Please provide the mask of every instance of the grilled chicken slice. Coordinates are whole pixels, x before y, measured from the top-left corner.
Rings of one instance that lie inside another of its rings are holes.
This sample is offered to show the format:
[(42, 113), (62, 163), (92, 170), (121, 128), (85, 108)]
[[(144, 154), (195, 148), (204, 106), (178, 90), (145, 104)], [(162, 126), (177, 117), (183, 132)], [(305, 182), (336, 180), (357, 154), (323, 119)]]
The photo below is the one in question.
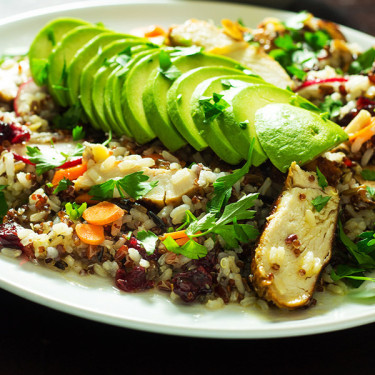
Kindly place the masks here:
[[(176, 205), (181, 203), (182, 195), (191, 195), (198, 190), (198, 185), (196, 182), (199, 176), (190, 169), (186, 168), (174, 170), (155, 168), (155, 161), (151, 158), (143, 158), (139, 155), (130, 155), (125, 157), (121, 162), (117, 162), (114, 157), (109, 157), (100, 162), (90, 163), (87, 171), (75, 181), (75, 190), (88, 190), (93, 186), (107, 181), (111, 179), (121, 178), (132, 173), (141, 171), (149, 178), (148, 182), (158, 181), (157, 186), (144, 196), (143, 199), (152, 203), (161, 208), (162, 207), (169, 204)], [(114, 197), (120, 197), (119, 193), (115, 190)]]
[(229, 57), (234, 59), (246, 66), (265, 80), (281, 88), (293, 87), (293, 82), (279, 63), (265, 53), (262, 49), (249, 44), (244, 41), (240, 30), (235, 30), (233, 26), (230, 28), (228, 22), (224, 23), (224, 29), (219, 29), (210, 22), (192, 19), (181, 25), (174, 26), (170, 29), (169, 38), (173, 45), (189, 45), (191, 44), (204, 47), (205, 51)]
[[(290, 168), (283, 191), (277, 200), (275, 208), (267, 220), (266, 226), (260, 238), (252, 263), (252, 281), (257, 294), (281, 308), (294, 309), (308, 304), (311, 299), (320, 273), (331, 257), (332, 242), (334, 238), (339, 206), (339, 197), (336, 189), (330, 186), (323, 189), (319, 186), (316, 174), (312, 172), (305, 172), (294, 162)], [(331, 198), (319, 213), (310, 202), (319, 196)]]

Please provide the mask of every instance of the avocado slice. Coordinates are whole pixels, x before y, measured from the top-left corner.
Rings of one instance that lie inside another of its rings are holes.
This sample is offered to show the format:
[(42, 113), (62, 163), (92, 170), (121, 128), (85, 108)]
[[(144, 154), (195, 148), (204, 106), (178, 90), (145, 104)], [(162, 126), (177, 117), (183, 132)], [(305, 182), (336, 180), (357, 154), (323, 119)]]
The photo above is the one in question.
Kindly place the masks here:
[[(127, 66), (129, 61), (134, 54), (145, 49), (149, 49), (146, 43), (133, 46), (129, 46), (125, 49), (124, 53), (120, 53), (111, 60), (110, 60), (97, 71), (93, 77), (92, 92), (92, 103), (94, 116), (99, 124), (99, 128), (106, 128), (108, 126), (120, 136), (124, 135), (130, 136), (130, 131), (126, 132), (114, 118), (111, 106), (111, 102), (112, 92), (110, 98), (110, 103), (105, 103), (105, 90), (107, 81), (114, 70)], [(107, 108), (110, 111), (106, 111)]]
[(293, 93), (287, 90), (280, 89), (270, 84), (256, 84), (242, 88), (233, 88), (224, 93), (223, 99), (230, 104), (217, 119), (218, 124), (225, 136), (231, 144), (236, 145), (236, 149), (245, 160), (248, 155), (249, 149), (252, 138), (255, 138), (253, 154), (253, 163), (256, 167), (261, 164), (267, 159), (267, 155), (263, 150), (259, 141), (257, 138), (254, 123), (255, 112), (260, 108), (271, 103), (289, 103), (291, 97)]
[(102, 51), (104, 47), (114, 41), (126, 38), (127, 35), (118, 33), (106, 32), (95, 37), (88, 43), (79, 50), (77, 52), (73, 58), (70, 65), (66, 71), (67, 97), (69, 105), (73, 105), (79, 101), (80, 81), (81, 74), (86, 65)]
[[(123, 67), (119, 67), (112, 71), (109, 76), (105, 85), (104, 92), (104, 110), (106, 119), (113, 129), (117, 126), (121, 129), (123, 134), (132, 137), (132, 135), (125, 121), (121, 103), (121, 94), (126, 75), (130, 67), (131, 67), (144, 56), (148, 54), (150, 49), (156, 48), (156, 46), (148, 43), (146, 45), (134, 46), (134, 54), (132, 48), (131, 60)], [(143, 47), (146, 50), (142, 50)]]
[(348, 136), (340, 126), (328, 120), (322, 118), (318, 113), (288, 104), (275, 103), (267, 105), (255, 112), (255, 128), (261, 145), (272, 163), (282, 172), (286, 172), (290, 166), (294, 161), (300, 164), (306, 163), (339, 144), (348, 140)]
[(134, 137), (138, 143), (143, 144), (155, 138), (156, 135), (149, 125), (144, 111), (142, 97), (146, 82), (150, 74), (159, 64), (159, 57), (160, 49), (149, 53), (138, 61), (128, 70), (124, 84), (122, 89), (121, 98), (125, 121)]
[(66, 89), (65, 74), (66, 70), (69, 66), (71, 61), (78, 50), (96, 36), (108, 30), (94, 26), (79, 26), (65, 34), (61, 41), (57, 45), (49, 56), (48, 88), (54, 100), (60, 105), (64, 107), (68, 106), (65, 89)]
[[(82, 71), (80, 79), (80, 101), (90, 122), (95, 128), (100, 129), (100, 124), (97, 120), (93, 112), (93, 100), (92, 93), (94, 76), (103, 64), (110, 64), (111, 59), (119, 54), (127, 52), (129, 48), (139, 43), (139, 39), (121, 39), (111, 43), (105, 47), (99, 55), (94, 58), (86, 65)], [(109, 125), (104, 123), (105, 127), (103, 130), (110, 130)]]
[[(186, 144), (186, 140), (179, 132), (174, 125), (169, 116), (167, 108), (167, 94), (173, 82), (164, 76), (162, 72), (157, 68), (151, 73), (145, 90), (143, 96), (143, 103), (148, 121), (157, 136), (168, 149), (173, 152), (180, 148)], [(233, 67), (238, 66), (238, 62), (228, 58), (216, 55), (201, 52), (193, 54), (184, 55), (184, 49), (180, 47), (180, 56), (172, 58), (172, 63), (175, 68), (179, 70), (182, 74), (199, 67), (208, 66), (216, 66)], [(172, 49), (171, 56), (173, 57), (174, 53)]]
[[(200, 100), (204, 98), (212, 97), (214, 93), (219, 93), (227, 89), (234, 87), (240, 88), (255, 84), (264, 83), (262, 79), (248, 76), (244, 74), (240, 75), (237, 73), (236, 75), (221, 75), (219, 67), (206, 67), (201, 70), (203, 71), (209, 69), (217, 70), (219, 74), (213, 78), (207, 79), (200, 83), (195, 89), (191, 99), (191, 115), (200, 135), (202, 136), (209, 146), (221, 159), (230, 164), (237, 164), (242, 160), (242, 156), (236, 151), (236, 146), (229, 142), (220, 128), (215, 118), (207, 123)], [(227, 68), (223, 70), (223, 74), (229, 69)]]
[(35, 83), (40, 86), (45, 84), (43, 74), (39, 74), (46, 66), (48, 70), (48, 58), (53, 49), (66, 33), (79, 26), (86, 25), (90, 25), (90, 23), (79, 19), (69, 18), (59, 18), (50, 22), (43, 28), (42, 28), (33, 41), (30, 47), (28, 54), (30, 65), (30, 69)]

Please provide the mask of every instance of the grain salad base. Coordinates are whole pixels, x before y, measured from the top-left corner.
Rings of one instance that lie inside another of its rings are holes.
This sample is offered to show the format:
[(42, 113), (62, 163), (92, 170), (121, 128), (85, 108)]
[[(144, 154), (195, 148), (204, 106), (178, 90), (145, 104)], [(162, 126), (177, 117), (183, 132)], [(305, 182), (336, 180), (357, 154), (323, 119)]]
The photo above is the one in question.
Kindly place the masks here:
[[(155, 217), (148, 216), (148, 209), (141, 205), (135, 205), (127, 208), (121, 223), (111, 226), (109, 234), (117, 240), (106, 239), (100, 252), (72, 237), (72, 225), (67, 216), (59, 210), (62, 200), (46, 189), (39, 187), (33, 191), (34, 186), (43, 186), (45, 181), (33, 174), (33, 166), (22, 165), (22, 161), (15, 161), (10, 152), (4, 151), (1, 156), (5, 170), (2, 170), (0, 185), (8, 185), (5, 194), (12, 206), (18, 207), (26, 196), (28, 200), (28, 208), (33, 212), (28, 217), (32, 225), (32, 229), (21, 229), (17, 232), (24, 247), (33, 244), (35, 255), (44, 266), (62, 272), (72, 271), (91, 280), (90, 273), (112, 280), (118, 270), (118, 264), (115, 260), (116, 252), (129, 240), (121, 236), (130, 231), (151, 230), (156, 226)], [(126, 140), (109, 142), (109, 149), (112, 153), (101, 161), (100, 170), (111, 169), (114, 161), (132, 155), (142, 155), (145, 169), (151, 166), (146, 163), (153, 163), (146, 157), (158, 153), (163, 168), (177, 171), (182, 169), (181, 160), (198, 163), (189, 169), (197, 175), (199, 188), (203, 190), (203, 197), (183, 194), (178, 205), (167, 205), (154, 213), (158, 218), (167, 220), (169, 225), (176, 226), (182, 223), (186, 209), (198, 216), (204, 211), (207, 199), (204, 195), (212, 192), (212, 183), (224, 173), (218, 166), (209, 168), (204, 166), (216, 163), (215, 159), (208, 153), (192, 153), (172, 155), (157, 143), (140, 148)], [(199, 295), (196, 300), (206, 305), (208, 309), (218, 309), (229, 303), (239, 303), (241, 307), (256, 306), (261, 311), (268, 310), (268, 303), (258, 299), (247, 282), (246, 260), (250, 249), (239, 248), (234, 250), (222, 251), (223, 244), (210, 238), (201, 238), (201, 242), (210, 251), (216, 250), (217, 260), (215, 267), (218, 284), (223, 290)], [(197, 269), (197, 264), (189, 259), (165, 252), (156, 260), (147, 258), (135, 247), (127, 255), (129, 262), (146, 269), (155, 268), (149, 280), (157, 282), (157, 287), (169, 295), (173, 301), (179, 302), (179, 297), (172, 291), (168, 283), (176, 272)], [(234, 187), (237, 198), (242, 194), (260, 192), (262, 196), (268, 195), (268, 203), (256, 201), (257, 221), (253, 223), (260, 231), (270, 210), (271, 202), (277, 195), (281, 187), (281, 183), (271, 181), (270, 177), (254, 173), (257, 184), (244, 182)], [(349, 219), (345, 221), (345, 228), (353, 238), (366, 229), (372, 229), (374, 219), (373, 210), (359, 209), (348, 199), (343, 201)], [(366, 155), (366, 158), (352, 168), (343, 167), (342, 162), (345, 155), (351, 155), (346, 149), (347, 154), (338, 154), (336, 162), (344, 172), (340, 179), (338, 187), (342, 194), (350, 197), (361, 185), (355, 180), (353, 170), (360, 173), (361, 168), (360, 164), (367, 165), (372, 155)], [(26, 123), (30, 130), (34, 126), (40, 133), (32, 136), (31, 141), (49, 143), (46, 123), (39, 115), (33, 115), (19, 119), (5, 106), (2, 116), (4, 122), (18, 122), (22, 125)], [(330, 277), (330, 270), (326, 269), (323, 275), (321, 289), (340, 296), (346, 293), (345, 283), (340, 282), (334, 283)], [(91, 142), (87, 147), (94, 154), (98, 154), (96, 164), (105, 151), (98, 143)], [(20, 250), (3, 247), (1, 254), (8, 257), (21, 257)], [(22, 222), (24, 213), (21, 207), (15, 214)], [(64, 137), (56, 132), (53, 139), (63, 141)], [(95, 171), (93, 167), (90, 178), (97, 183)], [(118, 224), (125, 225), (126, 231), (118, 231)], [(90, 251), (96, 254), (89, 261), (86, 257)], [(371, 90), (366, 86), (366, 95), (371, 95)], [(57, 249), (65, 248), (63, 256)], [(365, 91), (361, 89), (357, 94), (362, 96)], [(48, 206), (46, 210), (38, 209), (44, 205)], [(52, 173), (46, 179), (51, 181)], [(52, 215), (53, 220), (45, 220)], [(246, 257), (241, 258), (245, 250)], [(134, 148), (139, 148), (134, 154)]]

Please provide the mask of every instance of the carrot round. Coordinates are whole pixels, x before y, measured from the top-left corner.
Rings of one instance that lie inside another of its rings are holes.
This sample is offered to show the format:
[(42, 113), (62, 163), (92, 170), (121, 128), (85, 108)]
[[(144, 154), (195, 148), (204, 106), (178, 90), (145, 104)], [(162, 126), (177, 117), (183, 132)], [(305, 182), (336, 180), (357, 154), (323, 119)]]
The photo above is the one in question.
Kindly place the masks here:
[(371, 120), (369, 125), (361, 129), (355, 133), (350, 135), (349, 136), (349, 140), (352, 141), (357, 138), (360, 138), (364, 140), (362, 141), (366, 141), (372, 137), (375, 133), (374, 124), (375, 126), (375, 119), (374, 119), (372, 120)]
[(103, 226), (101, 226), (90, 224), (83, 224), (81, 223), (76, 225), (76, 232), (81, 241), (87, 244), (94, 245), (98, 245), (102, 243), (105, 239)]
[(52, 185), (57, 186), (62, 179), (65, 178), (71, 180), (71, 181), (75, 180), (86, 172), (87, 168), (87, 164), (81, 164), (76, 166), (64, 169), (57, 170), (52, 180)]
[(106, 225), (111, 223), (121, 218), (124, 214), (124, 210), (118, 206), (112, 203), (105, 201), (103, 201), (85, 210), (82, 215), (85, 220), (91, 224), (98, 225)]
[(93, 196), (88, 194), (89, 193), (83, 193), (79, 195), (75, 198), (76, 203), (81, 204), (86, 202), (88, 204), (97, 204), (98, 202), (98, 201), (93, 199)]

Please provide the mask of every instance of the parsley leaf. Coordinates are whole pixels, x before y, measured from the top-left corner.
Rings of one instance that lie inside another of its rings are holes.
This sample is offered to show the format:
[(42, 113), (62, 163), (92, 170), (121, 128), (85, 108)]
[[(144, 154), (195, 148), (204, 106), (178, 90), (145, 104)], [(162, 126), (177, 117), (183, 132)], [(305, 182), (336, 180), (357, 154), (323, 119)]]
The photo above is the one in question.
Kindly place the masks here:
[(65, 162), (67, 158), (61, 154), (50, 155), (46, 155), (41, 152), (38, 147), (26, 146), (27, 150), (27, 154), (30, 161), (36, 165), (36, 175), (40, 175), (50, 170), (60, 166)]
[(361, 176), (366, 180), (371, 181), (375, 181), (375, 171), (369, 169), (365, 169), (361, 171)]
[(136, 237), (137, 239), (142, 245), (145, 249), (147, 254), (153, 254), (155, 250), (156, 244), (158, 240), (158, 236), (151, 231), (146, 231), (145, 230), (138, 232), (138, 233)]
[(114, 191), (116, 188), (121, 197), (125, 197), (124, 193), (136, 200), (140, 199), (155, 187), (158, 183), (158, 181), (148, 182), (149, 177), (145, 175), (143, 171), (138, 171), (140, 172), (135, 172), (124, 177), (123, 178), (111, 179), (103, 183), (98, 185), (92, 186), (88, 193), (98, 200), (103, 200), (113, 198)]
[(4, 192), (2, 191), (8, 186), (6, 185), (0, 185), (0, 222), (2, 222), (4, 216), (7, 214), (8, 210), (8, 205), (6, 201)]
[(367, 74), (371, 69), (374, 63), (375, 59), (375, 48), (372, 47), (358, 56), (357, 60), (353, 61), (350, 66), (349, 69), (349, 74), (357, 74), (362, 72)]
[(128, 46), (128, 47), (118, 54), (114, 56), (109, 59), (106, 59), (104, 63), (105, 66), (113, 66), (111, 65), (117, 66), (126, 67), (129, 61), (131, 60), (132, 54), (131, 46)]
[(159, 71), (164, 77), (172, 81), (176, 79), (182, 74), (180, 70), (172, 63), (170, 56), (168, 52), (164, 50), (161, 50), (159, 54), (159, 65), (160, 63)]
[(172, 252), (179, 255), (180, 254), (185, 256), (190, 259), (198, 259), (202, 258), (206, 256), (208, 252), (207, 248), (193, 240), (189, 240), (187, 243), (180, 247), (175, 240), (168, 236), (163, 242), (168, 251)]
[(203, 122), (207, 123), (214, 120), (215, 119), (224, 111), (224, 109), (230, 106), (228, 102), (226, 102), (223, 98), (224, 95), (215, 93), (214, 92), (212, 98), (210, 97), (202, 97), (199, 101), (200, 107), (203, 112), (205, 118)]
[(231, 196), (232, 190), (232, 186), (241, 179), (244, 175), (248, 173), (251, 165), (252, 165), (252, 156), (255, 142), (255, 138), (252, 138), (250, 145), (249, 151), (248, 158), (246, 162), (243, 167), (239, 169), (228, 175), (220, 177), (213, 183), (214, 191), (213, 197), (207, 204), (207, 211), (211, 213), (218, 214), (226, 204)]
[(375, 188), (368, 186), (366, 186), (366, 190), (368, 194), (369, 194), (372, 199), (374, 199), (375, 197)]
[(78, 102), (61, 115), (57, 115), (53, 120), (53, 122), (56, 128), (61, 129), (73, 129), (78, 123), (79, 122), (83, 112), (80, 102)]
[(170, 57), (175, 58), (173, 57), (187, 56), (191, 56), (195, 55), (200, 54), (203, 52), (203, 47), (201, 47), (193, 45), (194, 46), (184, 47), (175, 47), (170, 53)]
[(71, 203), (69, 202), (65, 204), (65, 208), (66, 212), (69, 216), (71, 220), (77, 220), (81, 217), (83, 213), (86, 209), (87, 208), (87, 204), (86, 202), (80, 205), (75, 202)]
[(66, 190), (69, 186), (73, 185), (73, 182), (70, 180), (64, 177), (61, 181), (60, 179), (58, 186), (54, 189), (53, 194), (55, 194), (55, 195), (62, 191)]
[(317, 212), (320, 212), (326, 205), (331, 198), (330, 196), (326, 196), (324, 197), (321, 195), (319, 195), (311, 201), (312, 204)]
[(73, 128), (72, 133), (73, 140), (76, 141), (80, 140), (86, 137), (86, 132), (84, 131), (82, 126), (77, 125), (77, 126)]
[(47, 83), (48, 75), (49, 64), (47, 59), (37, 59), (35, 58), (31, 60), (30, 65), (31, 71), (33, 72), (33, 76), (38, 85), (42, 85)]
[(341, 107), (343, 106), (343, 104), (341, 100), (333, 100), (331, 96), (326, 96), (324, 102), (321, 103), (319, 107), (324, 112), (328, 112), (329, 114), (330, 119), (333, 119), (339, 116)]
[(320, 170), (319, 167), (316, 167), (317, 178), (319, 186), (324, 189), (324, 188), (328, 186), (328, 183), (326, 178)]

